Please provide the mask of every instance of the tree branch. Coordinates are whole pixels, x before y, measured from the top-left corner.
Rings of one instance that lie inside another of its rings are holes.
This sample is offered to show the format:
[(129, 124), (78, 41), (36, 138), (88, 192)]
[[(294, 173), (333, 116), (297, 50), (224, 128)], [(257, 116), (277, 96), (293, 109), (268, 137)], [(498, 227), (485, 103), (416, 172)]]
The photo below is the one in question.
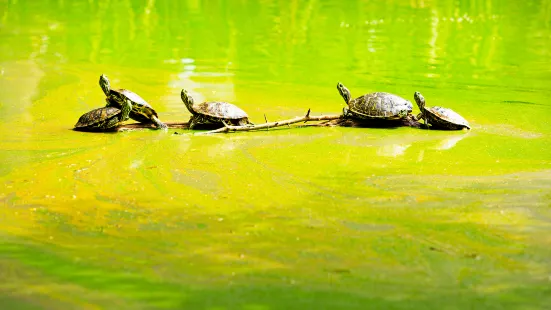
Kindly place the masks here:
[(314, 116), (310, 116), (310, 108), (306, 115), (301, 117), (298, 117), (291, 119), (273, 122), (267, 122), (262, 124), (254, 125), (236, 126), (226, 125), (223, 127), (218, 129), (200, 133), (196, 135), (206, 135), (210, 134), (227, 132), (248, 131), (277, 127), (290, 125), (291, 124), (302, 122), (317, 121), (328, 121), (341, 119), (344, 116), (340, 115), (330, 115)]
[(330, 120), (314, 124), (308, 124), (302, 125), (299, 127), (348, 127), (371, 128), (390, 128), (403, 127), (426, 128), (423, 124), (416, 120), (415, 120), (413, 116), (409, 115), (407, 117), (397, 120), (389, 121), (391, 120), (362, 120), (350, 118), (342, 118), (335, 120)]
[[(310, 124), (304, 124), (297, 127), (338, 127), (387, 128), (399, 127), (404, 126), (420, 128), (424, 128), (424, 125), (415, 120), (413, 117), (407, 117), (403, 119), (395, 121), (390, 121), (358, 120), (350, 118), (345, 118), (341, 115), (332, 115), (310, 116), (310, 109), (305, 116), (297, 117), (292, 119), (268, 123), (265, 116), (266, 123), (250, 126), (229, 126), (205, 132), (198, 133), (198, 135), (202, 135), (215, 133), (241, 131), (247, 131), (272, 128), (274, 127), (287, 126), (296, 123), (314, 121), (319, 121), (318, 123)], [(156, 129), (155, 125), (151, 123), (129, 123), (105, 130), (94, 130), (92, 129), (84, 131), (98, 131), (115, 132), (128, 130), (145, 129)], [(169, 129), (189, 129), (189, 123), (187, 122), (165, 122)], [(78, 129), (82, 131), (84, 129)]]

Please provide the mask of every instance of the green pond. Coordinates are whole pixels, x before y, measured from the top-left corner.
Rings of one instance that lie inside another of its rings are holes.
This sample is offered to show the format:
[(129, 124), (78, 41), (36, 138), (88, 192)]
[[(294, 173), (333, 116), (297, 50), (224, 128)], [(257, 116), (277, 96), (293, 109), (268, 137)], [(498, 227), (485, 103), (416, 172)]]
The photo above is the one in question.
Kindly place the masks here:
[[(400, 0), (180, 1), (130, 0), (118, 1), (2, 0), (0, 10), (0, 309), (447, 309), (544, 309), (551, 301), (551, 0), (505, 1)], [(406, 127), (388, 128), (303, 127), (203, 136), (181, 129), (99, 133), (78, 132), (71, 130), (81, 114), (106, 104), (98, 82), (101, 73), (110, 77), (112, 86), (132, 89), (153, 105), (164, 122), (186, 122), (190, 116), (179, 95), (184, 87), (198, 100), (224, 100), (238, 105), (257, 123), (301, 116), (310, 108), (313, 115), (340, 113), (345, 105), (335, 86), (340, 80), (356, 96), (375, 91), (391, 92), (412, 101), (415, 90), (424, 94), (428, 104), (450, 107), (471, 122), (471, 131), (438, 131)]]

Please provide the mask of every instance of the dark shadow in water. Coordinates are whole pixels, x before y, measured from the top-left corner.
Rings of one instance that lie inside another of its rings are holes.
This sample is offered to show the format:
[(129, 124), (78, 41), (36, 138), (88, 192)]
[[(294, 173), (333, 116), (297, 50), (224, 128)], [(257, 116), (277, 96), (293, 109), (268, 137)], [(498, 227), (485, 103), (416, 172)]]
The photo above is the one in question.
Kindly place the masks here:
[[(213, 290), (203, 290), (190, 295), (181, 305), (181, 309), (204, 309), (208, 308), (225, 309), (270, 309), (440, 309), (444, 308), (455, 309), (501, 309), (523, 307), (527, 309), (542, 309), (546, 307), (551, 299), (549, 295), (551, 288), (543, 286), (518, 286), (493, 293), (481, 294), (467, 288), (457, 289), (442, 287), (435, 290), (427, 287), (425, 293), (419, 286), (419, 294), (414, 297), (409, 297), (397, 292), (397, 287), (390, 285), (381, 285), (350, 288), (355, 293), (349, 293), (329, 287), (325, 289), (318, 289), (288, 284), (288, 285), (244, 286), (229, 287), (225, 289)], [(341, 278), (347, 277), (348, 273), (338, 274), (332, 273), (336, 283)], [(388, 298), (380, 291), (388, 291)]]
[(118, 132), (117, 127), (113, 127), (115, 128), (104, 129), (94, 128), (75, 128), (69, 129), (69, 130), (81, 132), (96, 133), (107, 133), (112, 134)]
[(421, 129), (433, 131), (460, 131), (465, 130), (463, 131), (468, 131), (471, 129), (464, 129), (466, 128), (458, 129), (452, 129), (446, 128), (432, 127), (432, 126), (430, 127), (424, 124), (419, 124), (421, 125), (417, 128)]
[(408, 117), (398, 120), (369, 120), (345, 119), (340, 119), (332, 121), (324, 122), (319, 124), (315, 124), (312, 126), (333, 126), (346, 127), (369, 128), (384, 128), (391, 129), (401, 127), (409, 127), (420, 128), (424, 125), (419, 122), (414, 120), (410, 117)]
[(502, 103), (518, 104), (531, 105), (543, 105), (543, 104), (532, 102), (525, 101), (513, 100), (503, 100)]

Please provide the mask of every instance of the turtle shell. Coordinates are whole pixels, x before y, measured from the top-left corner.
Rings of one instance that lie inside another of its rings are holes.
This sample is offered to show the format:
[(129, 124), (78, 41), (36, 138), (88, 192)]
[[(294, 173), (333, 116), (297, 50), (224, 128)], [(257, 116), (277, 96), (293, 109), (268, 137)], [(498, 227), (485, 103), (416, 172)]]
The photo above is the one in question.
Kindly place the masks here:
[(158, 118), (158, 115), (151, 105), (150, 105), (141, 97), (135, 93), (129, 90), (125, 89), (119, 89), (117, 90), (111, 90), (111, 97), (110, 101), (114, 101), (117, 107), (120, 107), (120, 98), (127, 97), (131, 101), (133, 105), (132, 110), (130, 114), (130, 118), (140, 122), (145, 123), (151, 122), (151, 117), (154, 116)]
[(441, 127), (451, 129), (460, 129), (465, 128), (470, 129), (469, 123), (460, 115), (451, 109), (435, 106), (433, 107), (425, 107), (425, 111), (427, 115), (428, 120), (431, 125), (435, 127)]
[(103, 108), (98, 108), (88, 112), (82, 115), (77, 122), (74, 127), (77, 128), (82, 128), (94, 125), (107, 120), (121, 113), (120, 109), (113, 107), (101, 107)]
[(151, 110), (155, 116), (158, 116), (152, 106), (147, 103), (144, 99), (137, 94), (129, 90), (125, 89), (120, 89), (116, 90), (112, 90), (110, 91), (119, 94), (119, 96), (124, 96), (131, 100), (133, 104), (135, 104), (143, 108)]
[(403, 98), (393, 94), (382, 92), (374, 92), (359, 97), (350, 101), (349, 104), (349, 110), (354, 114), (363, 118), (380, 119), (396, 119), (401, 118), (401, 116), (405, 112), (410, 113), (414, 107), (411, 102)]
[(117, 90), (112, 90), (110, 91), (115, 92), (121, 95), (126, 97), (132, 101), (132, 103), (145, 106), (151, 108), (152, 108), (144, 99), (135, 93), (129, 90), (125, 89), (119, 89)]
[(241, 109), (235, 105), (230, 103), (224, 102), (205, 102), (193, 106), (193, 109), (196, 113), (201, 114), (208, 116), (212, 118), (229, 119), (239, 119), (248, 118), (248, 115)]

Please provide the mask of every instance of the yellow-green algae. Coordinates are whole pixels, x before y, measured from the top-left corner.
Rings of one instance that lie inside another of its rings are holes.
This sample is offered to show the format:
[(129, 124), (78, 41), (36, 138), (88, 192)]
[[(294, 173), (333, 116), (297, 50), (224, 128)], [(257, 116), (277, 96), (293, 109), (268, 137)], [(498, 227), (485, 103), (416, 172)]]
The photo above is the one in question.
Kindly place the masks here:
[[(10, 1), (0, 4), (0, 239), (0, 307), (8, 309), (150, 309), (159, 308), (208, 309), (540, 309), (551, 303), (551, 146), (550, 62), (549, 58), (551, 2), (441, 1), (214, 1), (120, 1)], [(413, 91), (423, 92), (428, 104), (450, 107), (469, 120), (474, 130), (457, 132), (429, 131), (410, 128), (301, 128), (212, 136), (194, 136), (186, 131), (141, 131), (101, 134), (75, 132), (70, 130), (80, 115), (105, 103), (97, 81), (101, 72), (110, 76), (113, 86), (134, 90), (156, 107), (162, 121), (185, 121), (190, 117), (178, 94), (184, 86), (199, 100), (228, 100), (247, 110), (253, 123), (302, 115), (310, 107), (314, 113), (339, 113), (344, 104), (334, 85), (341, 80), (355, 96), (372, 91), (390, 91), (413, 101)]]

